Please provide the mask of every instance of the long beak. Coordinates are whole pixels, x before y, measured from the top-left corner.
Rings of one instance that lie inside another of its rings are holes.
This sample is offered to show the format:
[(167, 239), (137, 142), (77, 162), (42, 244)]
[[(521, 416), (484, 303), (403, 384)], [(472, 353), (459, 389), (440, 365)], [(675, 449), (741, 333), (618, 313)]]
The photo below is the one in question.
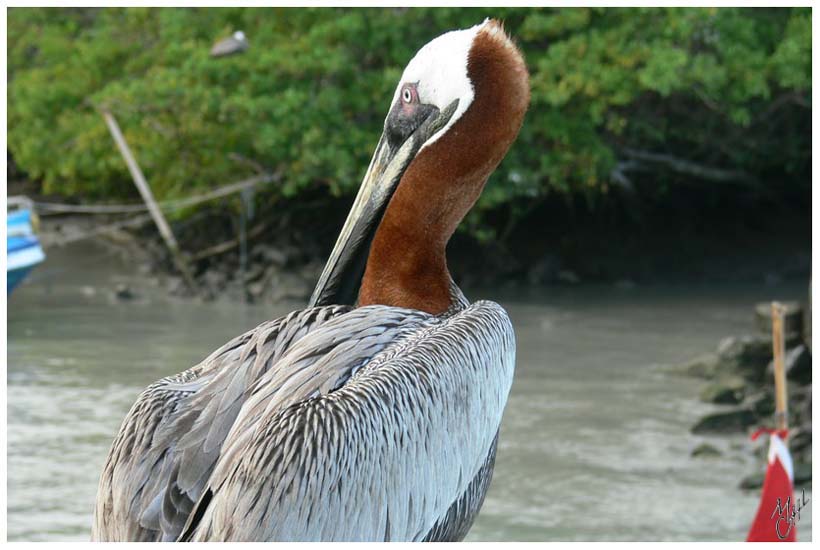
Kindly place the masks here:
[(333, 304), (354, 304), (357, 299), (360, 281), (363, 274), (370, 245), (381, 218), (403, 173), (417, 149), (416, 139), (410, 138), (396, 151), (392, 152), (386, 137), (382, 135), (350, 212), (310, 299), (309, 307)]
[(337, 304), (355, 304), (373, 238), (387, 206), (407, 167), (420, 149), (435, 133), (445, 126), (457, 108), (458, 100), (454, 101), (441, 111), (432, 105), (419, 110), (420, 123), (407, 134), (398, 137), (389, 131), (389, 118), (350, 212), (310, 299), (309, 307)]

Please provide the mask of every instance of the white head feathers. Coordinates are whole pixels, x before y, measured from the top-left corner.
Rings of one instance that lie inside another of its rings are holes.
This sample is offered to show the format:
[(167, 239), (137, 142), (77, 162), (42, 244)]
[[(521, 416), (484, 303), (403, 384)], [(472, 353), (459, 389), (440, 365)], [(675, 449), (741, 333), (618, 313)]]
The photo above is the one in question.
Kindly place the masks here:
[(483, 22), (468, 29), (448, 32), (436, 38), (421, 48), (406, 67), (390, 105), (396, 104), (403, 85), (407, 83), (417, 83), (417, 87), (420, 103), (433, 105), (442, 110), (458, 99), (458, 106), (447, 124), (431, 137), (422, 148), (434, 142), (449, 129), (462, 115), (473, 101), (474, 95), (473, 85), (467, 74), (468, 55), (477, 33), (489, 22), (488, 18)]

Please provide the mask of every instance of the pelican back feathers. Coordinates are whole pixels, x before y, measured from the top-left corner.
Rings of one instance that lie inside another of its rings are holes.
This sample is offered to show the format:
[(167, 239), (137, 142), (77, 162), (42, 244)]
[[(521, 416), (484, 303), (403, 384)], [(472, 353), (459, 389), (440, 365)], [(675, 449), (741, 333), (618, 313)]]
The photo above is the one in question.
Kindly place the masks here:
[[(385, 314), (414, 330), (374, 356), (341, 386), (327, 393), (314, 393), (323, 380), (321, 376), (300, 390), (314, 395), (299, 401), (283, 395), (284, 404), (272, 405), (279, 397), (272, 394), (246, 404), (226, 442), (225, 456), (216, 466), (205, 495), (191, 517), (199, 522), (187, 531), (191, 540), (423, 540), (467, 491), (491, 453), (512, 379), (514, 348), (511, 323), (501, 307), (490, 302), (480, 302), (445, 320), (421, 312), (384, 306), (369, 306), (355, 311), (367, 311), (358, 330), (364, 333), (379, 330)], [(331, 336), (333, 324), (342, 323), (344, 315), (327, 324), (310, 338), (311, 343)], [(350, 369), (345, 360), (324, 363), (322, 370)], [(268, 403), (264, 415), (252, 414), (263, 403)]]
[[(502, 307), (490, 302), (478, 302), (448, 317), (386, 306), (312, 308), (261, 326), (224, 346), (200, 365), (176, 377), (164, 379), (146, 390), (131, 410), (112, 449), (100, 486), (94, 536), (98, 540), (371, 540), (460, 539), (472, 523), (490, 480), (497, 433), (514, 371), (514, 340), (511, 323)], [(125, 452), (124, 442), (136, 439), (140, 440)]]

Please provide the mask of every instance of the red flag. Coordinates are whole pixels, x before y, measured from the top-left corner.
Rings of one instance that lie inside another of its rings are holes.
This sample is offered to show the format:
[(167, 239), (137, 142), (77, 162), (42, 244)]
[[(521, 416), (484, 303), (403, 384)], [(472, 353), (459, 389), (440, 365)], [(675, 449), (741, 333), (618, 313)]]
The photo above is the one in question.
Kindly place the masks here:
[(768, 432), (770, 436), (770, 442), (768, 456), (768, 464), (759, 505), (756, 516), (752, 524), (747, 538), (748, 542), (796, 542), (796, 508), (797, 504), (794, 500), (793, 481), (794, 477), (792, 460), (785, 442), (787, 434), (785, 430), (777, 432), (773, 430), (766, 430), (761, 429), (751, 437), (755, 440), (761, 432)]

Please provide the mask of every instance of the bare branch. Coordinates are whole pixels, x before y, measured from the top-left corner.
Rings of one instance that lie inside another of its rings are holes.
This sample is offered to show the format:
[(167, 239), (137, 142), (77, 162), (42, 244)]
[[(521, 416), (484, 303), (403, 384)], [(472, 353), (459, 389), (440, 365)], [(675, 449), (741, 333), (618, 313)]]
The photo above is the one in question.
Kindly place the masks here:
[(663, 165), (673, 171), (706, 180), (726, 182), (740, 182), (756, 184), (756, 179), (751, 175), (745, 172), (736, 170), (727, 170), (703, 165), (684, 159), (670, 155), (626, 148), (622, 152), (628, 157), (635, 160)]

